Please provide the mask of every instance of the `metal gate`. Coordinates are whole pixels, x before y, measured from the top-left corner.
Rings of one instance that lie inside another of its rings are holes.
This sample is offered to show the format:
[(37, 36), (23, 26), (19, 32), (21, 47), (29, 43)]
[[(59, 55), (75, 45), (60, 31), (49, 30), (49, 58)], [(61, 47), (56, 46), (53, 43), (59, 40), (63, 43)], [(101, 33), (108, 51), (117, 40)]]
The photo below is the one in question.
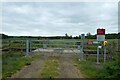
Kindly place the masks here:
[(41, 52), (45, 51), (43, 52), (50, 52), (65, 53), (80, 53), (80, 51), (82, 48), (82, 46), (80, 40), (29, 40), (30, 42), (28, 44), (30, 43), (30, 51), (35, 52), (39, 51)]

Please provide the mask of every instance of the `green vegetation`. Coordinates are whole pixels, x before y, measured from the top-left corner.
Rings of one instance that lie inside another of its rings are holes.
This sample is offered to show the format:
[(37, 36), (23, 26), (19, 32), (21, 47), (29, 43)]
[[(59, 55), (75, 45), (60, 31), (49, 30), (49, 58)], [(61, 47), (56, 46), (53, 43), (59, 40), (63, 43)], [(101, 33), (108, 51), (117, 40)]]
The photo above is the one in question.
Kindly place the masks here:
[(96, 64), (96, 56), (95, 55), (87, 56), (87, 60), (82, 62), (83, 61), (78, 61), (78, 59), (75, 59), (74, 61), (79, 70), (86, 76), (87, 79), (87, 77), (90, 78), (120, 78), (120, 54), (119, 53), (115, 53), (119, 55), (117, 57), (114, 55), (112, 56), (117, 58), (115, 59), (108, 59), (107, 57), (107, 62), (105, 63), (103, 62), (103, 58), (100, 58), (100, 60), (101, 64)]
[(40, 74), (42, 78), (54, 78), (58, 76), (59, 74), (59, 57), (51, 56), (49, 58), (45, 63), (44, 68), (43, 68), (41, 73)]
[(120, 59), (118, 60), (112, 61), (105, 64), (103, 70), (99, 71), (98, 74), (100, 74), (96, 76), (99, 78), (120, 78)]
[(97, 74), (98, 70), (100, 70), (102, 67), (99, 69), (97, 67), (96, 62), (96, 58), (93, 54), (93, 56), (88, 56), (87, 60), (85, 61), (80, 61), (77, 59), (74, 60), (76, 65), (78, 69), (81, 69), (79, 70), (83, 73), (81, 74), (84, 74), (86, 78), (95, 78)]
[(22, 67), (30, 65), (32, 61), (33, 61), (39, 58), (41, 56), (36, 55), (25, 57), (25, 55), (24, 54), (20, 54), (20, 52), (2, 52), (2, 78), (5, 78), (10, 77), (15, 73), (20, 70), (21, 70)]

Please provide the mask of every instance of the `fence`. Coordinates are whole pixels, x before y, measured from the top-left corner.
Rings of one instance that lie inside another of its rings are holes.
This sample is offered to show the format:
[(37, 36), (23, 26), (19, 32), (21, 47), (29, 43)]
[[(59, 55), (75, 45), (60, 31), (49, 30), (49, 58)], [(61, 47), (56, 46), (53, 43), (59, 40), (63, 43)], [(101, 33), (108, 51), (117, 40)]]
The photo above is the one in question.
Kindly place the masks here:
[(2, 44), (2, 50), (11, 50), (9, 51), (14, 50), (21, 50), (21, 52), (25, 51), (26, 49), (26, 52), (32, 52), (34, 50), (39, 48), (40, 49), (57, 49), (55, 51), (61, 50), (62, 51), (64, 49), (78, 49), (78, 46), (80, 45), (75, 44), (79, 41), (80, 42), (79, 40), (73, 40), (75, 41), (69, 40), (3, 40), (2, 42), (3, 46)]

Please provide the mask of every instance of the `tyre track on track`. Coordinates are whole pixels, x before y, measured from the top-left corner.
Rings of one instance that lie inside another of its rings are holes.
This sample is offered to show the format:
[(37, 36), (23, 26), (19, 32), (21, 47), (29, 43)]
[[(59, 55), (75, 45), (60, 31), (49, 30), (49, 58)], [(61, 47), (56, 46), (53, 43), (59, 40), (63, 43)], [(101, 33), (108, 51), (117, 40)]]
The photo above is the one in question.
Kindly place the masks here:
[(76, 68), (78, 67), (75, 67), (73, 62), (72, 61), (72, 57), (70, 55), (66, 56), (68, 55), (64, 56), (63, 54), (60, 65), (60, 72), (61, 70), (60, 75), (59, 77), (62, 78), (83, 78), (82, 74), (79, 72), (81, 71)]
[(12, 78), (40, 78), (41, 77), (40, 74), (43, 68), (44, 68), (44, 64), (47, 60), (49, 56), (59, 56), (60, 58), (60, 64), (59, 68), (60, 68), (59, 76), (56, 78), (84, 78), (80, 72), (80, 69), (79, 71), (75, 65), (74, 67), (74, 64), (72, 60), (73, 54), (64, 54), (50, 53), (43, 53), (45, 54), (41, 56), (43, 57), (39, 57), (41, 58), (31, 63), (33, 64), (30, 65), (25, 67), (11, 77)]

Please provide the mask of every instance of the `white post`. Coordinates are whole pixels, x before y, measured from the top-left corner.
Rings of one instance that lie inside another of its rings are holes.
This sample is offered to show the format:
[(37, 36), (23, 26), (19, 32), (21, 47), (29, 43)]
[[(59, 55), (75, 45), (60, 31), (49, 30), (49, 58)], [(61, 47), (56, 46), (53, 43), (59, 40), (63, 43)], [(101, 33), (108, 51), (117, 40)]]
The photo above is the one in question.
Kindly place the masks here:
[(97, 47), (97, 64), (101, 64), (99, 62), (99, 47)]
[(104, 64), (106, 61), (106, 47), (104, 45)]

